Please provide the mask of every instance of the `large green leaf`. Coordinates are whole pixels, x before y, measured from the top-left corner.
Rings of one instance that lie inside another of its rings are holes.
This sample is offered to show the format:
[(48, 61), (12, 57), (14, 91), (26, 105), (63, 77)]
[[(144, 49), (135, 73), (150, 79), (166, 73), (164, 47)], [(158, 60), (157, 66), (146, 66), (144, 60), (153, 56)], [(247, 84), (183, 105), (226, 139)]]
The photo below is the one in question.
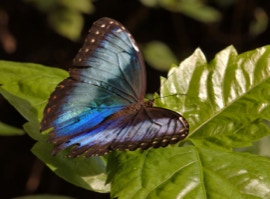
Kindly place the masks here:
[[(270, 159), (256, 155), (232, 152), (233, 148), (250, 145), (254, 141), (270, 134), (269, 128), (264, 121), (270, 119), (269, 101), (270, 79), (270, 46), (264, 47), (239, 55), (234, 48), (230, 46), (216, 55), (215, 59), (208, 64), (201, 50), (197, 49), (194, 54), (182, 62), (179, 67), (174, 67), (169, 73), (168, 79), (163, 79), (160, 99), (155, 101), (156, 105), (168, 108), (182, 113), (189, 122), (190, 126), (190, 134), (186, 142), (181, 143), (182, 147), (173, 146), (159, 149), (152, 149), (141, 152), (118, 152), (111, 155), (108, 162), (109, 181), (112, 186), (112, 196), (120, 199), (127, 198), (231, 198), (239, 199), (270, 198), (270, 193), (269, 169)], [(187, 146), (192, 144), (195, 146)]]
[[(4, 61), (0, 61), (0, 83), (1, 87), (0, 89), (0, 93), (4, 98), (8, 100), (11, 105), (15, 107), (20, 114), (29, 122), (25, 125), (28, 130), (29, 135), (34, 139), (39, 140), (41, 135), (39, 131), (39, 122), (41, 119), (43, 114), (43, 110), (47, 102), (48, 97), (58, 83), (67, 76), (67, 72), (62, 70), (43, 66), (38, 64), (24, 63), (20, 63)], [(32, 128), (28, 128), (29, 125)]]
[(51, 156), (52, 145), (47, 142), (47, 135), (42, 135), (39, 131), (39, 122), (41, 119), (43, 114), (43, 110), (51, 93), (60, 81), (67, 77), (68, 73), (64, 70), (42, 66), (43, 65), (24, 63), (19, 63), (4, 61), (0, 61), (0, 92), (18, 111), (28, 122), (23, 126), (25, 131), (34, 139), (38, 141), (33, 148), (32, 151), (36, 156), (44, 162), (59, 176), (74, 184), (83, 188), (100, 192), (108, 192), (110, 188), (110, 184), (105, 184), (106, 181), (105, 168), (106, 163), (103, 158), (95, 157), (97, 158), (83, 159), (70, 159), (66, 158), (64, 153), (61, 153), (56, 156)]
[[(9, 98), (9, 102), (29, 121), (35, 119), (41, 120), (43, 114), (43, 110), (47, 102), (49, 96), (56, 86), (60, 81), (67, 77), (68, 73), (66, 71), (59, 69), (47, 67), (38, 64), (26, 63), (20, 63), (5, 61), (0, 61), (0, 83), (2, 91), (1, 94)], [(30, 106), (33, 111), (30, 111)]]
[(140, 199), (145, 198), (149, 199), (166, 198), (184, 198), (188, 199), (193, 198), (207, 199), (212, 198), (217, 199), (245, 199), (270, 198), (270, 174), (269, 170), (270, 160), (266, 158), (255, 155), (245, 153), (225, 152), (204, 149), (200, 149), (193, 146), (187, 146), (185, 147), (171, 147), (148, 150), (140, 153), (141, 152), (135, 152), (115, 153), (108, 162), (108, 166), (111, 167), (109, 176), (112, 186), (112, 197), (116, 197), (120, 199)]
[(189, 139), (197, 146), (204, 147), (213, 147), (230, 150), (235, 147), (241, 147), (249, 145), (254, 141), (270, 134), (269, 127), (265, 124), (264, 120), (270, 120), (269, 92), (270, 84), (270, 65), (268, 57), (270, 56), (270, 46), (263, 47), (240, 55), (239, 56), (234, 48), (231, 46), (217, 54), (215, 58), (208, 64), (203, 54), (199, 49), (191, 56), (181, 63), (178, 68), (173, 68), (170, 72), (168, 80), (164, 82), (162, 89), (162, 96), (166, 96), (178, 93), (183, 94), (168, 100), (162, 97), (158, 104), (162, 106), (167, 106), (183, 113), (187, 118), (189, 122), (191, 131)]
[(32, 152), (40, 159), (47, 164), (48, 167), (58, 175), (67, 181), (77, 186), (79, 186), (85, 189), (92, 190), (99, 192), (105, 193), (110, 191), (110, 184), (105, 183), (107, 177), (105, 173), (106, 169), (106, 163), (104, 159), (99, 157), (83, 158), (84, 157), (74, 158), (76, 159), (67, 158), (67, 152), (61, 152), (55, 156), (51, 156), (52, 146), (48, 146), (48, 144), (40, 141), (40, 142), (36, 143), (32, 149)]

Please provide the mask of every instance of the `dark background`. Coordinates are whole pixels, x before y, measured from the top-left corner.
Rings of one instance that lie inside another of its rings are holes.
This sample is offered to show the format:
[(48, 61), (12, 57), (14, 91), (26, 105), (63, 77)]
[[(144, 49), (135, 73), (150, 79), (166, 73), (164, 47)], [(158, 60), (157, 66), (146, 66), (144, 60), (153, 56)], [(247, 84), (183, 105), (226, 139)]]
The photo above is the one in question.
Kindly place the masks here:
[[(118, 20), (131, 32), (138, 43), (142, 45), (152, 40), (159, 40), (167, 44), (177, 56), (180, 61), (188, 56), (198, 47), (202, 49), (208, 60), (212, 59), (216, 53), (232, 43), (239, 53), (269, 44), (269, 27), (256, 34), (251, 34), (249, 27), (256, 19), (255, 14), (258, 9), (262, 9), (266, 15), (266, 23), (270, 9), (270, 1), (241, 0), (235, 1), (225, 6), (220, 4), (221, 0), (209, 1), (208, 5), (218, 10), (222, 17), (219, 21), (211, 23), (202, 22), (179, 12), (172, 12), (162, 8), (153, 8), (147, 7), (135, 0), (99, 0), (94, 2), (95, 10), (92, 14), (84, 15), (85, 22), (81, 38), (76, 43), (56, 33), (48, 24), (46, 13), (42, 13), (29, 3), (17, 0), (0, 0), (0, 38), (5, 32), (15, 40), (15, 46), (6, 46), (0, 41), (0, 59), (21, 62), (32, 62), (67, 69), (83, 42), (83, 38), (94, 21), (101, 17), (107, 16)], [(34, 142), (28, 135), (22, 136), (0, 136), (0, 185), (1, 189), (0, 198), (9, 198), (33, 194), (57, 194), (81, 198), (109, 198), (109, 194), (94, 193), (72, 185), (59, 178), (32, 154), (30, 150)], [(19, 127), (26, 121), (0, 96), (0, 121)], [(157, 91), (159, 87), (159, 76), (167, 73), (157, 71), (147, 65), (147, 78), (152, 80), (147, 85), (147, 92)], [(29, 186), (29, 179), (36, 179), (35, 186)]]

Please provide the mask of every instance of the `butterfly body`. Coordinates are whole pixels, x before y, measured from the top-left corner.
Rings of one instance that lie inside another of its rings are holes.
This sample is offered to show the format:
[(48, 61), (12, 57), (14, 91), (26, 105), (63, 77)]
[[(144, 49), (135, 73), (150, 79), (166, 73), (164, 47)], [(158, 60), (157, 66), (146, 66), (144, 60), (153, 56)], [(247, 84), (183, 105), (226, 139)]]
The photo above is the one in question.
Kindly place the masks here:
[(188, 133), (188, 123), (180, 114), (163, 108), (153, 107), (153, 101), (144, 102), (145, 88), (145, 70), (142, 57), (138, 48), (134, 40), (130, 34), (121, 24), (114, 20), (107, 18), (100, 18), (91, 28), (83, 46), (75, 58), (73, 65), (70, 69), (70, 77), (62, 81), (51, 95), (48, 103), (44, 111), (44, 117), (41, 124), (41, 130), (54, 127), (50, 134), (50, 141), (55, 144), (54, 153), (71, 146), (71, 151), (69, 155), (73, 157), (80, 155), (90, 156), (97, 155), (102, 155), (113, 150), (134, 150), (138, 148), (145, 149), (152, 147), (167, 146), (168, 144), (175, 143), (185, 138)]

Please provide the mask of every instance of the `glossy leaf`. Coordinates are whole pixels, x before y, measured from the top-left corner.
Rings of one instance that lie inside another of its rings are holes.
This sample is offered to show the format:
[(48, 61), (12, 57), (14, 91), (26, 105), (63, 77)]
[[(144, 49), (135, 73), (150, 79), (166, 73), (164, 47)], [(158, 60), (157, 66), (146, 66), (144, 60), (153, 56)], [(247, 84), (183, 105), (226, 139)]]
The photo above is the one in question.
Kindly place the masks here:
[(112, 182), (112, 196), (123, 199), (130, 198), (142, 199), (169, 198), (218, 198), (222, 199), (233, 198), (241, 199), (252, 198), (266, 198), (270, 197), (270, 174), (268, 170), (270, 163), (270, 159), (250, 154), (213, 151), (215, 150), (200, 149), (193, 146), (185, 146), (187, 147), (175, 148), (171, 147), (145, 151), (141, 153), (139, 151), (135, 156), (132, 152), (120, 153), (116, 153), (109, 160), (109, 167), (112, 166), (111, 172), (108, 177)]
[(270, 134), (269, 128), (263, 120), (270, 120), (270, 103), (269, 99), (270, 77), (270, 65), (268, 57), (270, 53), (270, 47), (268, 46), (238, 55), (234, 48), (231, 46), (217, 54), (215, 58), (208, 64), (203, 54), (199, 49), (191, 56), (182, 62), (178, 68), (173, 68), (170, 72), (168, 80), (164, 82), (162, 89), (162, 96), (166, 96), (176, 94), (182, 94), (170, 100), (166, 100), (166, 98), (161, 98), (161, 105), (171, 107), (175, 110), (184, 113), (184, 117), (189, 121), (190, 127), (190, 134), (189, 138), (196, 146), (203, 147), (208, 147), (225, 150), (231, 150), (236, 147), (249, 146), (252, 142)]
[(232, 152), (233, 148), (250, 145), (254, 141), (270, 134), (269, 128), (264, 121), (270, 119), (269, 111), (270, 65), (269, 60), (270, 50), (269, 46), (264, 47), (239, 55), (234, 48), (230, 46), (217, 54), (214, 60), (208, 64), (203, 54), (199, 49), (191, 56), (182, 62), (179, 67), (175, 67), (170, 71), (168, 79), (163, 79), (160, 100), (155, 100), (156, 106), (163, 106), (182, 113), (189, 122), (190, 126), (190, 135), (186, 143), (196, 146), (187, 146), (182, 143), (183, 148), (169, 147), (162, 149), (156, 149), (140, 152), (113, 153), (108, 162), (109, 180), (112, 185), (112, 196), (120, 198), (201, 198), (269, 198), (270, 182), (268, 169), (270, 165), (269, 159), (250, 154)]

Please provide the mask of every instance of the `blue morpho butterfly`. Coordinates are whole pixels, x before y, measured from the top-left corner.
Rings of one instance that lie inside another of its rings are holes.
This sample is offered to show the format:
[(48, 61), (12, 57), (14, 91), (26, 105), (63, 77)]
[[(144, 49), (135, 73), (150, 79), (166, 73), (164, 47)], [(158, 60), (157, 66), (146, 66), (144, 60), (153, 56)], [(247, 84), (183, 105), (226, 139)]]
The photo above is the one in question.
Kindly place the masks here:
[(101, 18), (94, 23), (85, 41), (83, 46), (75, 57), (73, 67), (70, 68), (70, 77), (62, 81), (51, 95), (48, 103), (44, 111), (44, 117), (41, 124), (41, 131), (53, 127), (53, 129), (50, 133), (49, 141), (55, 145), (53, 154), (70, 146), (70, 151), (69, 156), (74, 157), (81, 155), (88, 157), (105, 154), (113, 150), (125, 150), (146, 149), (150, 147), (164, 147), (170, 144), (176, 143), (186, 137), (189, 129), (187, 121), (179, 114), (170, 110), (153, 106), (153, 100), (144, 102), (144, 97), (146, 90), (146, 86), (145, 68), (141, 54), (131, 34), (118, 22), (109, 18)]

